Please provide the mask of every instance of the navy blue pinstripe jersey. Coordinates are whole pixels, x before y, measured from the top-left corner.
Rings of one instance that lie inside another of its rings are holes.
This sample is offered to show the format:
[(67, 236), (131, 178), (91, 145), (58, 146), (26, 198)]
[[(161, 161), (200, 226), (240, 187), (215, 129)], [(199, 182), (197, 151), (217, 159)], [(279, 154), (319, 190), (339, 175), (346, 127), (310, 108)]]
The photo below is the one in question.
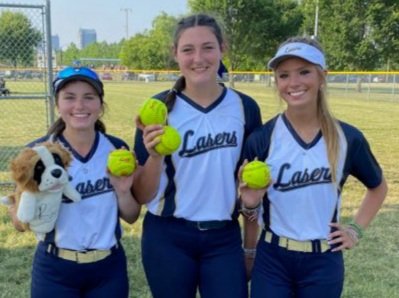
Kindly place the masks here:
[[(214, 220), (230, 220), (237, 204), (237, 188), (236, 173), (241, 155), (244, 139), (254, 128), (261, 125), (261, 119), (259, 107), (252, 98), (225, 87), (222, 94), (213, 104), (206, 108), (200, 106), (183, 94), (178, 94), (174, 107), (168, 116), (168, 124), (176, 128), (182, 137), (181, 147), (171, 156), (166, 157), (158, 191), (154, 199), (146, 205), (151, 213), (159, 215), (179, 217), (195, 221)], [(138, 130), (135, 140), (135, 151), (140, 164), (144, 164), (148, 156), (142, 140), (142, 134)], [(157, 96), (162, 98), (166, 93)]]
[(368, 143), (361, 132), (354, 127), (342, 122), (338, 124), (339, 138), (339, 158), (336, 176), (336, 185), (332, 182), (325, 141), (321, 133), (309, 144), (304, 143), (296, 133), (284, 115), (279, 115), (266, 123), (249, 137), (244, 150), (244, 157), (252, 161), (256, 156), (267, 163), (271, 169), (272, 183), (265, 196), (263, 204), (263, 223), (278, 235), (302, 241), (317, 239), (326, 239), (330, 230), (329, 223), (338, 220), (341, 201), (341, 190), (349, 175), (353, 175), (368, 188), (378, 187), (382, 180), (382, 171), (371, 151)]

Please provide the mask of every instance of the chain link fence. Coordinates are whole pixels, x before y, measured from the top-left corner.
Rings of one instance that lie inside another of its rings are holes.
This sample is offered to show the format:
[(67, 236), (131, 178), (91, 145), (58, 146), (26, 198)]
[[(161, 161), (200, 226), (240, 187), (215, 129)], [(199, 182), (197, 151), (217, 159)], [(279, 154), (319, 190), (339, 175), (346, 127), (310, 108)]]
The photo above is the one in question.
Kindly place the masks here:
[(0, 3), (0, 109), (1, 113), (0, 122), (0, 187), (8, 183), (8, 163), (19, 151), (24, 145), (33, 139), (42, 135), (47, 130), (48, 126), (53, 120), (53, 111), (51, 99), (51, 92), (49, 85), (52, 75), (49, 70), (51, 66), (51, 46), (49, 42), (51, 34), (50, 25), (50, 12), (49, 1), (45, 4), (30, 5)]
[[(328, 90), (335, 93), (344, 96), (349, 96), (352, 94), (363, 95), (364, 99), (369, 99), (394, 100), (399, 102), (399, 71), (367, 71), (357, 72), (353, 71), (347, 72), (330, 71), (327, 76)], [(255, 83), (262, 83), (273, 87), (274, 79), (272, 72), (236, 72), (227, 76), (231, 75), (234, 82)], [(229, 81), (228, 77), (224, 80)]]
[[(0, 3), (0, 151), (0, 187), (10, 186), (10, 180), (8, 168), (10, 160), (18, 153), (23, 146), (32, 140), (43, 135), (54, 120), (54, 105), (51, 93), (51, 84), (53, 73), (57, 68), (53, 68), (51, 44), (50, 13), (50, 0), (41, 0), (42, 4), (31, 5)], [(342, 98), (359, 97), (363, 100), (391, 100), (399, 103), (399, 72), (335, 72), (331, 71), (328, 75), (329, 92), (333, 93)], [(171, 87), (180, 74), (178, 71), (160, 71), (127, 69), (122, 66), (117, 66), (112, 68), (100, 67), (96, 69), (107, 87), (114, 85), (119, 91), (124, 85), (140, 82), (153, 89), (152, 94), (160, 90), (156, 83), (167, 81)], [(231, 72), (223, 79), (227, 83), (240, 85), (245, 84), (252, 86), (256, 84), (271, 88), (274, 84), (273, 73), (266, 72)], [(82, 65), (91, 66), (90, 61), (82, 59)]]
[[(399, 71), (363, 71), (359, 72), (353, 71), (329, 71), (327, 77), (329, 90), (343, 94), (359, 93), (363, 94), (366, 99), (375, 98), (380, 96), (382, 99), (399, 101)], [(169, 81), (173, 83), (180, 75), (179, 71), (167, 70), (150, 70), (122, 69), (125, 67), (118, 66), (114, 68), (100, 67), (96, 68), (90, 63), (82, 63), (82, 65), (92, 67), (99, 73), (102, 80), (108, 83), (126, 83), (133, 81), (147, 83)], [(263, 84), (267, 86), (273, 86), (274, 80), (273, 73), (269, 71), (249, 71), (245, 72), (237, 71), (223, 75), (223, 81), (227, 83), (235, 82), (253, 84)]]

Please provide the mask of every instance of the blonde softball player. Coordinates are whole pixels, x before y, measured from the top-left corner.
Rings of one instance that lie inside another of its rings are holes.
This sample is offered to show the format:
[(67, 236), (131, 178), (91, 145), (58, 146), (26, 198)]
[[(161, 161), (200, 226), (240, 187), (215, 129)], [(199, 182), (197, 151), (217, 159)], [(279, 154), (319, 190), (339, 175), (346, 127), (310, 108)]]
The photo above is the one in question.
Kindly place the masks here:
[[(290, 39), (283, 43), (268, 65), (274, 71), (276, 86), (280, 97), (286, 104), (286, 110), (266, 123), (249, 137), (245, 147), (244, 157), (249, 160), (257, 158), (266, 162), (271, 167), (272, 185), (265, 190), (254, 192), (245, 187), (241, 188), (242, 201), (246, 208), (255, 208), (261, 204), (260, 199), (263, 195), (262, 208), (262, 217), (264, 226), (258, 243), (251, 284), (251, 297), (257, 298), (264, 297), (309, 297), (340, 298), (344, 279), (344, 268), (342, 250), (354, 248), (364, 231), (378, 211), (386, 195), (387, 187), (381, 169), (373, 155), (363, 134), (353, 126), (337, 120), (332, 117), (327, 107), (325, 92), (326, 84), (326, 64), (323, 51), (315, 40), (301, 37)], [(367, 189), (361, 206), (350, 225), (344, 226), (339, 223), (342, 188), (349, 175), (356, 177)]]

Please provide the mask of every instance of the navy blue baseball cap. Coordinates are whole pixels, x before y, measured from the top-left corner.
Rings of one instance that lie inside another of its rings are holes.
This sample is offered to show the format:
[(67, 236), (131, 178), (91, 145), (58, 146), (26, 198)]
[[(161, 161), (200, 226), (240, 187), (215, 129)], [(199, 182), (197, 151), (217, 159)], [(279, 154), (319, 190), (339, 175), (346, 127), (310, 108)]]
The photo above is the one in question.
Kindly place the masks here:
[(57, 94), (61, 88), (62, 88), (68, 83), (72, 81), (84, 81), (90, 84), (97, 92), (100, 97), (103, 98), (104, 92), (103, 84), (100, 79), (97, 73), (91, 69), (86, 67), (66, 67), (59, 72), (53, 82), (53, 88), (54, 94)]

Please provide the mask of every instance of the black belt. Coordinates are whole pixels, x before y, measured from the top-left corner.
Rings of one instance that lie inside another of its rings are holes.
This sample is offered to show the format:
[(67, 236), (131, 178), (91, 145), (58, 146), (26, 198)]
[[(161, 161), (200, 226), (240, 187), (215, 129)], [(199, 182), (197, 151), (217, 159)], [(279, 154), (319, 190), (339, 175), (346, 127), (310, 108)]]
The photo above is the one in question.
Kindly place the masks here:
[(182, 219), (185, 223), (187, 226), (196, 228), (197, 229), (201, 231), (216, 229), (219, 229), (225, 227), (233, 222), (231, 220), (213, 221), (191, 221), (184, 219)]
[(234, 220), (220, 220), (200, 221), (193, 221), (182, 218), (178, 218), (172, 217), (176, 221), (184, 223), (186, 226), (190, 227), (203, 231), (216, 229), (220, 229), (226, 227), (236, 221)]
[(221, 220), (199, 221), (193, 221), (182, 218), (178, 218), (173, 216), (163, 216), (155, 215), (148, 211), (146, 216), (148, 216), (152, 218), (165, 223), (169, 222), (173, 222), (181, 224), (202, 231), (210, 230), (219, 229), (226, 227), (230, 225), (238, 222), (237, 219), (229, 220)]

